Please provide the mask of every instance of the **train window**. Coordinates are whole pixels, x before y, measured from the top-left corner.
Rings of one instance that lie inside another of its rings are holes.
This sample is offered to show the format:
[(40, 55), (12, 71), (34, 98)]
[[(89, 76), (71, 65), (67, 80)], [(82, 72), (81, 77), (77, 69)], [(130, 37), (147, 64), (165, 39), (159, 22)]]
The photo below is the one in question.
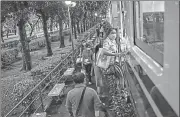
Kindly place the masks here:
[(136, 33), (135, 44), (139, 47), (147, 54), (150, 56), (161, 65), (163, 66), (163, 58), (164, 40), (164, 1), (138, 1), (140, 2), (135, 2), (135, 14), (136, 20), (135, 24), (136, 28)]
[[(138, 64), (135, 68), (135, 69), (137, 72), (139, 76), (139, 77), (145, 86), (147, 90), (151, 96), (159, 110), (163, 116), (164, 117), (177, 117), (177, 115), (170, 105), (169, 104), (163, 95), (159, 90), (160, 87), (164, 87), (168, 85), (169, 84), (157, 84), (156, 86), (145, 72), (141, 66), (139, 65)], [(151, 105), (148, 105), (148, 111), (150, 106)], [(151, 112), (150, 110), (150, 113), (151, 114), (154, 114), (152, 113)], [(150, 117), (155, 117), (151, 115)]]

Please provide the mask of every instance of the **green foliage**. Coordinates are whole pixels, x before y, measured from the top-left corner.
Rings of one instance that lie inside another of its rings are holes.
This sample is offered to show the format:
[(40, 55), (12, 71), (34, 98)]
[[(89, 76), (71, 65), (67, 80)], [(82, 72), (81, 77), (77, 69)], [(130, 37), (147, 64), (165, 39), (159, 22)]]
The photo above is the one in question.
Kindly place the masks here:
[(17, 46), (19, 42), (18, 40), (13, 40), (15, 41), (6, 42), (1, 44), (1, 48), (10, 48), (17, 47)]
[[(30, 51), (39, 50), (43, 47), (45, 47), (46, 43), (44, 39), (34, 39), (36, 40), (32, 40), (29, 44), (29, 49)], [(22, 46), (20, 42), (18, 45), (18, 50), (21, 51), (22, 51)]]
[(24, 93), (28, 91), (33, 88), (34, 82), (34, 81), (30, 79), (27, 79), (23, 80), (14, 85), (13, 94), (14, 98), (15, 97), (17, 98), (14, 100), (19, 101), (20, 98), (21, 100), (24, 95)]
[(2, 50), (1, 52), (1, 56), (2, 66), (8, 65), (16, 61), (17, 59), (18, 53), (18, 49), (16, 48), (12, 48), (14, 49), (10, 49)]
[[(2, 98), (1, 96), (2, 100), (1, 107), (2, 111), (1, 112), (2, 116), (3, 116), (18, 103), (21, 98), (22, 100), (22, 97), (20, 97), (13, 93), (14, 90), (15, 92), (14, 88), (15, 89), (14, 85), (16, 84), (20, 84), (24, 83), (23, 84), (25, 83), (27, 86), (27, 82), (32, 80), (29, 79), (31, 79), (30, 72), (26, 72), (28, 73), (24, 73), (19, 75), (14, 76), (16, 75), (6, 77), (6, 79), (3, 79), (1, 80), (2, 84)], [(23, 92), (25, 96), (25, 94), (27, 94), (30, 89), (32, 89), (32, 86), (28, 85), (30, 87), (26, 89), (29, 89)], [(28, 83), (32, 84), (30, 82)]]

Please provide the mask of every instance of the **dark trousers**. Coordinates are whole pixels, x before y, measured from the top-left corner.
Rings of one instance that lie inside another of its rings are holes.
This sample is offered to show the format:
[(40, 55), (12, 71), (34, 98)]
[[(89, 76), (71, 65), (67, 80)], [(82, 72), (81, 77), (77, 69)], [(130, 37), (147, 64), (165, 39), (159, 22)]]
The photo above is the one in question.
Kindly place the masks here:
[(91, 63), (89, 64), (84, 65), (87, 76), (89, 80), (90, 83), (91, 81), (91, 70), (92, 64)]
[(103, 32), (100, 32), (100, 33), (103, 39)]
[(100, 33), (97, 29), (96, 34), (97, 32), (97, 37), (99, 37)]

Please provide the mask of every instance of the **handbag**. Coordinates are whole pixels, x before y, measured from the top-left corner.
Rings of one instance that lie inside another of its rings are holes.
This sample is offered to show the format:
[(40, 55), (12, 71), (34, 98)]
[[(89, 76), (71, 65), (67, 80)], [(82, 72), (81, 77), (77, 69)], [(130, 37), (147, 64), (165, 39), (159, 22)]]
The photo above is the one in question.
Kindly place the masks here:
[(99, 48), (99, 50), (97, 54), (97, 58), (96, 65), (101, 68), (107, 69), (108, 68), (110, 64), (111, 56), (108, 56), (104, 55), (103, 50), (103, 48)]
[(82, 103), (83, 99), (86, 88), (86, 86), (83, 90), (79, 103), (79, 104), (76, 111), (75, 117), (80, 117), (78, 115), (80, 108), (80, 107)]

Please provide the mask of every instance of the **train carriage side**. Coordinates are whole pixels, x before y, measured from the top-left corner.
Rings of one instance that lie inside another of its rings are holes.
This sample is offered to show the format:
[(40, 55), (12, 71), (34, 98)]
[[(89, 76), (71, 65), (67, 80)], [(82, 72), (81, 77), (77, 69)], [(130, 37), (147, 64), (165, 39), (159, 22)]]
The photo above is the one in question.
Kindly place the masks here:
[[(136, 95), (133, 97), (138, 104), (140, 99), (145, 106), (145, 112), (140, 116), (145, 117), (147, 116), (152, 117), (179, 117), (179, 5), (180, 7), (179, 1), (113, 1), (110, 5), (120, 5), (119, 17), (120, 21), (120, 26), (123, 31), (123, 37), (130, 42), (130, 46), (131, 56), (129, 61), (133, 74), (135, 85), (139, 92), (141, 92), (139, 97)], [(115, 8), (114, 6), (110, 8)], [(113, 18), (110, 19), (113, 21)]]

